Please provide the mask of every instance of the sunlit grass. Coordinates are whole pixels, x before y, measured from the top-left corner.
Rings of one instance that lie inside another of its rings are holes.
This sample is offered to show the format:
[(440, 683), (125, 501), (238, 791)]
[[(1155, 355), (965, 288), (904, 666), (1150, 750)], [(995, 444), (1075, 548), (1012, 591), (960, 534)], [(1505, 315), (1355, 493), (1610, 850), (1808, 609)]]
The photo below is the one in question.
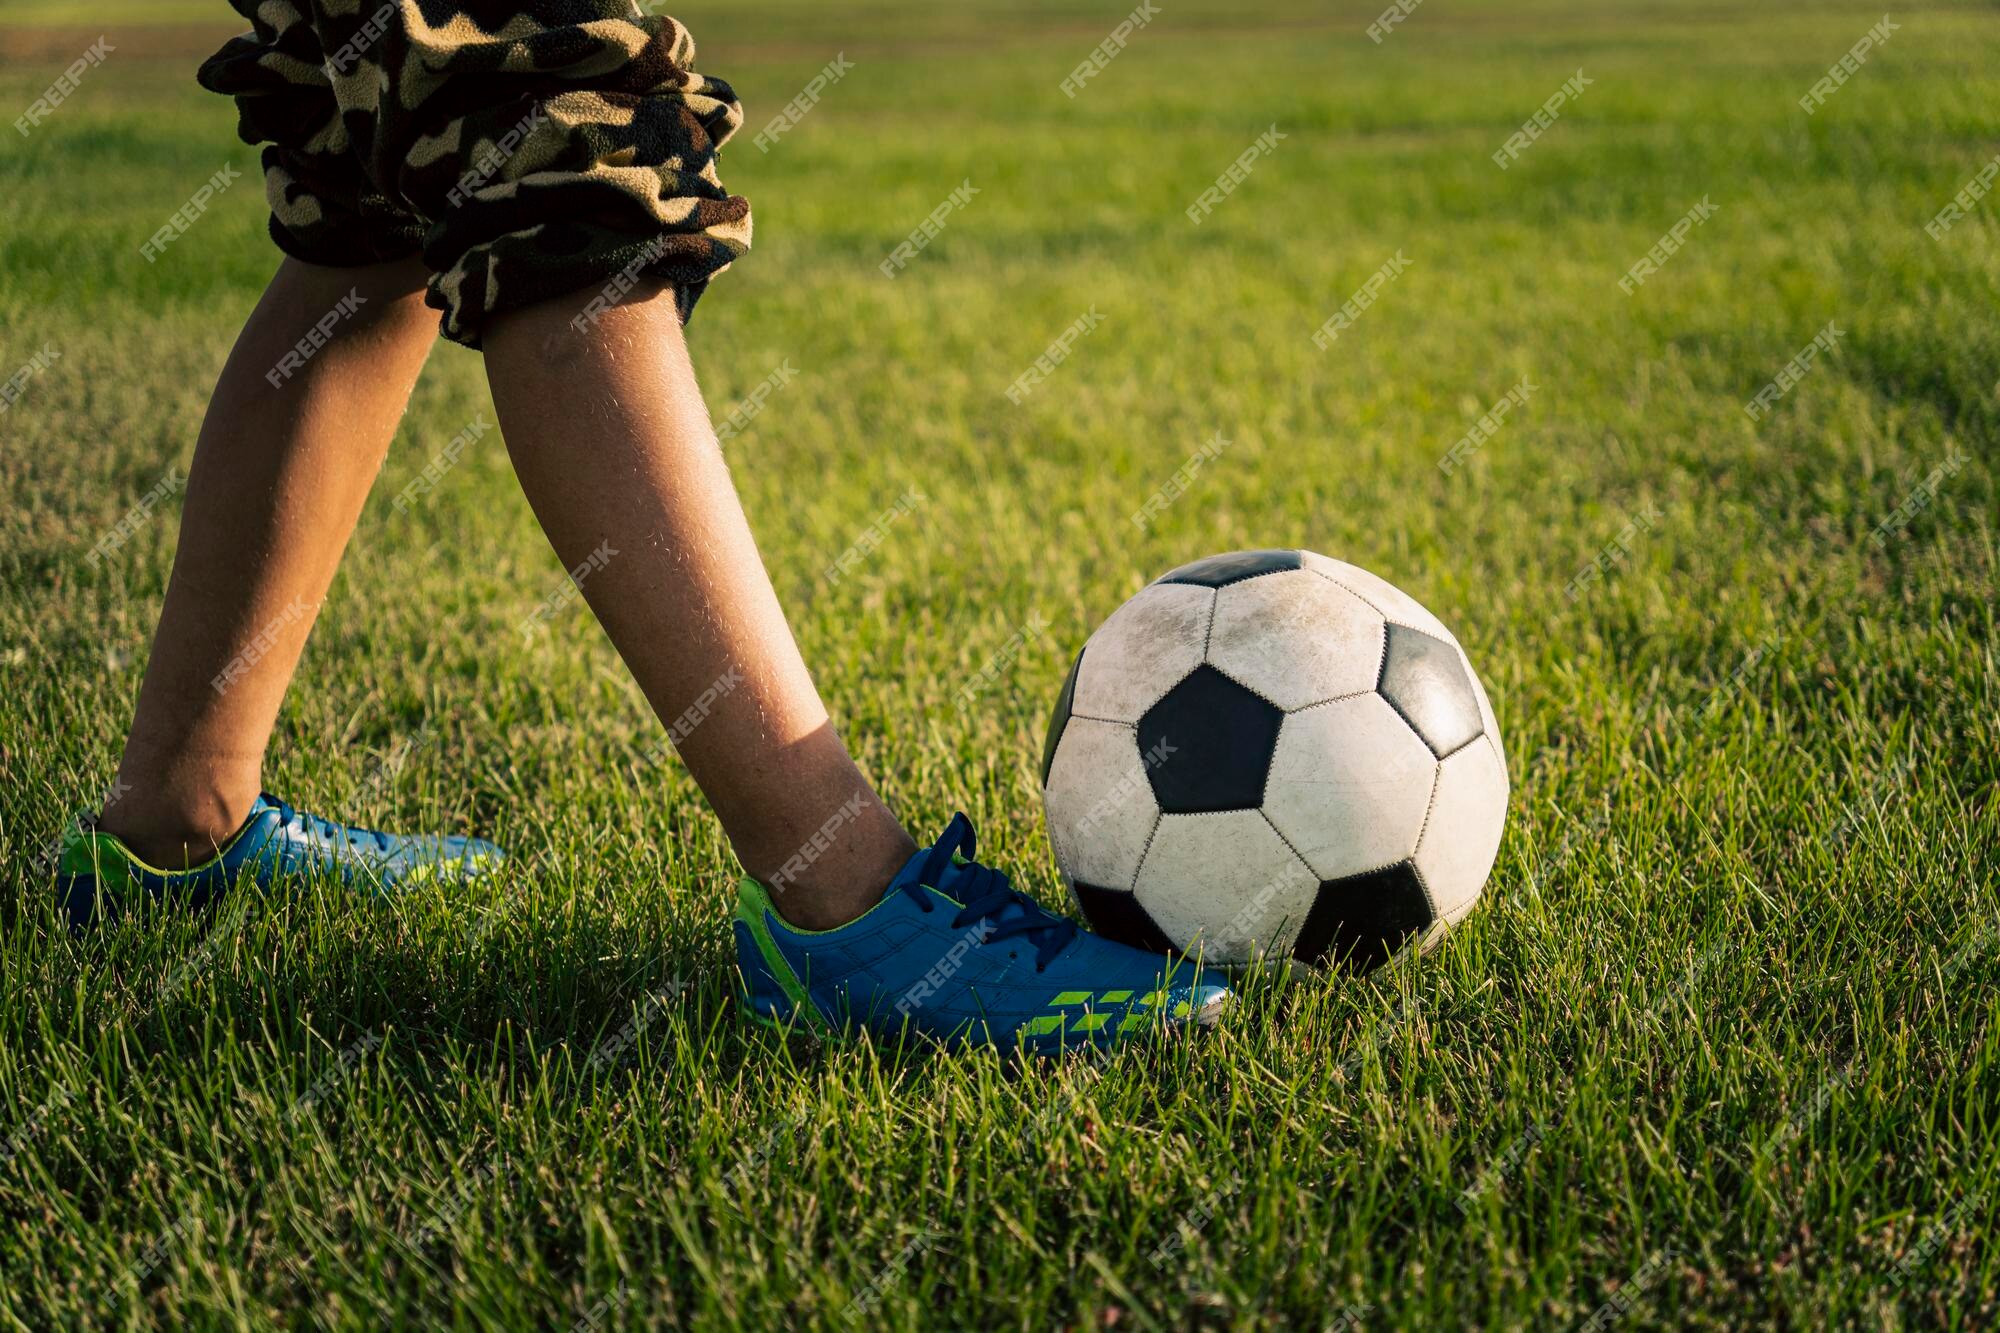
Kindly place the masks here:
[[(376, 825), (485, 832), (514, 850), (514, 866), (478, 893), (366, 907), (327, 893), (79, 942), (59, 930), (29, 860), (110, 780), (172, 553), (174, 504), (95, 568), (89, 550), (192, 446), (210, 381), (271, 268), (254, 153), (191, 72), (208, 37), (122, 49), (35, 133), (0, 152), (0, 380), (48, 345), (61, 352), (0, 419), (0, 855), (0, 1127), (19, 1147), (0, 1167), (0, 1316), (27, 1328), (143, 1317), (257, 1325), (567, 1327), (602, 1301), (613, 1324), (831, 1324), (874, 1281), (886, 1326), (1330, 1326), (1572, 1326), (1637, 1287), (1631, 1327), (1992, 1323), (1997, 1050), (1995, 657), (1996, 203), (1933, 242), (1922, 226), (1992, 156), (2000, 25), (1979, 9), (1921, 10), (1810, 120), (1795, 103), (1880, 10), (1430, 4), (1376, 46), (1370, 9), (1163, 10), (1076, 100), (1056, 87), (1127, 8), (809, 7), (681, 11), (751, 114), (723, 175), (757, 207), (757, 247), (703, 299), (690, 340), (718, 417), (787, 361), (799, 372), (728, 447), (767, 560), (839, 726), (920, 835), (963, 807), (1017, 879), (1059, 902), (1033, 779), (1042, 723), (1076, 643), (1144, 581), (1196, 555), (1302, 544), (1368, 566), (1415, 593), (1463, 637), (1500, 711), (1516, 795), (1487, 904), (1422, 965), (1368, 979), (1272, 978), (1213, 1040), (1044, 1069), (800, 1042), (737, 1025), (728, 996), (728, 850), (682, 769), (643, 762), (661, 732), (580, 605), (527, 648), (515, 628), (561, 578), (491, 432), (408, 514), (391, 500), (489, 400), (476, 354), (435, 353), (283, 713), (266, 783), (302, 806)], [(748, 139), (838, 50), (857, 66), (767, 156)], [(882, 551), (835, 587), (819, 577), (866, 523), (912, 488), (925, 497)], [(1579, 66), (1596, 81), (1507, 172), (1488, 157)], [(246, 174), (154, 264), (138, 246), (224, 162)], [(1198, 229), (1182, 211), (1274, 122), (1287, 135)], [(1830, 320), (1844, 336), (1761, 422), (1742, 408)], [(1632, 297), (1616, 280), (1701, 197), (1718, 209)], [(965, 180), (980, 191), (893, 282), (876, 265)], [(1310, 334), (1397, 251), (1411, 264), (1326, 352)], [(1103, 321), (1021, 406), (1004, 390), (1084, 310)], [(1218, 432), (1231, 446), (1145, 531), (1129, 515)], [(1602, 584), (1571, 600), (1564, 586), (1644, 507), (1661, 515)], [(1462, 469), (1436, 462), (1521, 379), (1537, 391)], [(62, 70), (41, 58), (0, 64), (9, 121)], [(1034, 615), (1049, 622), (969, 709), (957, 692)], [(1955, 450), (1968, 459), (1886, 543), (1870, 537)], [(82, 27), (140, 16), (39, 3), (0, 12)]]

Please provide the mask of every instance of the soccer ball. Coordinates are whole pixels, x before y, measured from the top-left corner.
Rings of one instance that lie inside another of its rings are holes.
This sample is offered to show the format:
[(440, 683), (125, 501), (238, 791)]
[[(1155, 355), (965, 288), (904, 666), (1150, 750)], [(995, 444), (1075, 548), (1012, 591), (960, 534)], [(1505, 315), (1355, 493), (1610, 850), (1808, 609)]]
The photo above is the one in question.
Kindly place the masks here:
[(1421, 605), (1373, 573), (1308, 551), (1257, 550), (1214, 556), (1172, 571), (1128, 600), (1087, 640), (1061, 689), (1041, 758), (1045, 811), (1058, 866), (1091, 927), (1112, 939), (1232, 965), (1260, 956), (1371, 970), (1413, 939), (1426, 948), (1473, 908), (1496, 856), (1510, 788), (1496, 719), (1476, 675), (1453, 635)]

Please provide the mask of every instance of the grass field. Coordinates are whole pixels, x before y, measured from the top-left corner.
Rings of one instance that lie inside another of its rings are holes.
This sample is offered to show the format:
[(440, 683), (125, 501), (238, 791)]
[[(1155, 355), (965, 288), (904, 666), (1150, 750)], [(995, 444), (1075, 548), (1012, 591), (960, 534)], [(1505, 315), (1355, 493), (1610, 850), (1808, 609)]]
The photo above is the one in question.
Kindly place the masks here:
[[(1368, 978), (1266, 978), (1214, 1039), (1046, 1068), (787, 1041), (737, 1024), (729, 996), (729, 852), (683, 769), (644, 758), (661, 732), (581, 606), (528, 647), (516, 627), (563, 579), (490, 432), (407, 514), (390, 503), (446, 441), (491, 408), (476, 354), (437, 350), (315, 634), (266, 769), (273, 791), (368, 825), (482, 831), (516, 854), (488, 888), (365, 907), (326, 894), (77, 941), (57, 926), (37, 857), (111, 778), (175, 542), (177, 495), (106, 559), (89, 553), (190, 452), (210, 382), (271, 268), (254, 155), (191, 66), (232, 29), (195, 6), (34, 4), (0, 8), (0, 108), (16, 117), (103, 31), (116, 49), (41, 126), (0, 148), (0, 379), (30, 368), (0, 426), (0, 857), (0, 1320), (20, 1329), (85, 1324), (504, 1327), (848, 1325), (851, 1300), (880, 1299), (859, 1327), (1575, 1327), (1609, 1306), (1625, 1326), (1981, 1326), (1998, 1319), (2000, 1176), (1995, 439), (2000, 437), (2000, 200), (1932, 239), (1924, 226), (2000, 148), (2000, 20), (1973, 5), (1914, 9), (1812, 116), (1796, 102), (1883, 15), (1871, 7), (1425, 3), (1376, 44), (1372, 8), (1172, 3), (1074, 100), (1057, 88), (1128, 6), (685, 6), (678, 10), (761, 126), (839, 51), (855, 66), (768, 155), (739, 138), (723, 177), (757, 207), (757, 248), (707, 295), (690, 337), (718, 418), (784, 363), (798, 373), (728, 448), (768, 562), (842, 730), (920, 835), (963, 807), (1016, 880), (1060, 902), (1034, 781), (1042, 723), (1074, 646), (1123, 599), (1171, 564), (1239, 546), (1308, 546), (1379, 570), (1453, 624), (1481, 669), (1505, 728), (1515, 804), (1485, 906), (1427, 959)], [(138, 246), (225, 163), (246, 173), (156, 264)], [(963, 180), (980, 191), (894, 282), (876, 265)], [(923, 497), (866, 565), (835, 586), (820, 572), (910, 489)], [(1272, 124), (1285, 136), (1198, 228), (1182, 212)], [(1505, 172), (1490, 157), (1579, 68), (1592, 81)], [(1004, 390), (1087, 310), (1102, 321), (1023, 404)], [(1218, 433), (1231, 444), (1146, 531), (1129, 517)], [(1324, 352), (1311, 335), (1395, 254), (1409, 264)], [(1450, 473), (1438, 460), (1522, 379), (1530, 402)], [(1700, 200), (1715, 209), (1630, 296), (1617, 281)], [(1758, 421), (1744, 409), (1830, 321), (1840, 336)], [(967, 709), (956, 691), (1035, 616), (1048, 624)], [(1625, 531), (1624, 557), (1574, 597), (1572, 580)]]

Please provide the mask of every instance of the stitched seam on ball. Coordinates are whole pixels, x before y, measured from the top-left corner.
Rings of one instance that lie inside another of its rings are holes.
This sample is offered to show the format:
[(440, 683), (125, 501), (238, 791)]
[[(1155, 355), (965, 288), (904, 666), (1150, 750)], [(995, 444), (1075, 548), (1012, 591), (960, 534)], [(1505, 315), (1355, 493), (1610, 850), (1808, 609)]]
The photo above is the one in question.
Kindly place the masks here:
[(1327, 698), (1286, 711), (1286, 715), (1290, 716), (1353, 699), (1377, 694), (1377, 688), (1371, 688), (1345, 693)]
[(1279, 712), (1281, 717), (1289, 711), (1263, 692), (1239, 679), (1214, 663), (1205, 660), (1202, 664), (1215, 671), (1226, 680), (1236, 685), (1260, 700), (1268, 704)]
[(1431, 743), (1415, 723), (1391, 697), (1386, 694), (1379, 695), (1391, 708), (1394, 713), (1404, 722), (1411, 732), (1434, 758), (1440, 762), (1445, 756), (1437, 755)]
[(1260, 806), (1258, 812), (1296, 859), (1300, 865), (1314, 882), (1316, 890), (1320, 877), (1310, 863), (1275, 823), (1266, 811)]
[(1164, 817), (1164, 812), (1156, 810), (1155, 819), (1126, 891), (1136, 895), (1136, 885)]
[[(1391, 614), (1378, 606), (1365, 595), (1321, 570), (1313, 569), (1314, 573), (1353, 595), (1381, 617), (1386, 625), (1393, 624), (1433, 638), (1439, 637), (1436, 633), (1427, 628), (1395, 620)], [(1446, 639), (1463, 654), (1462, 646), (1457, 643), (1455, 637), (1446, 629)], [(1384, 637), (1386, 658), (1386, 632)]]
[(1482, 719), (1481, 730), (1472, 737), (1450, 751), (1436, 757), (1440, 763), (1470, 747), (1486, 735)]
[(1381, 873), (1407, 864), (1414, 874), (1421, 880), (1421, 872), (1417, 869), (1413, 856), (1404, 856), (1375, 866), (1341, 875), (1335, 878), (1322, 881), (1328, 885), (1337, 885), (1351, 880)]
[(1436, 802), (1442, 783), (1442, 763), (1434, 765), (1433, 782), (1427, 802), (1425, 814), (1409, 856), (1413, 859), (1421, 846), (1423, 837), (1435, 809)]
[[(1364, 871), (1349, 871), (1344, 875), (1337, 875), (1332, 879), (1322, 879), (1322, 885), (1343, 885), (1352, 879), (1365, 879), (1371, 875), (1379, 875), (1384, 871), (1394, 871), (1398, 865), (1406, 865), (1418, 879), (1424, 879), (1424, 874), (1416, 868), (1416, 857), (1397, 857), (1392, 861), (1385, 861), (1380, 865), (1373, 865)], [(1314, 877), (1318, 877), (1318, 871), (1314, 871)], [(1426, 901), (1431, 896), (1426, 893)], [(1313, 871), (1309, 864), (1308, 871)]]
[(1086, 720), (1119, 727), (1130, 730), (1136, 730), (1137, 723), (1073, 712), (1069, 716), (1069, 720)]
[(1294, 572), (1304, 567), (1302, 563), (1294, 567), (1261, 570), (1232, 577), (1217, 585), (1218, 590), (1223, 587), (1234, 586), (1241, 583), (1288, 572)]
[(1148, 707), (1146, 711), (1149, 712), (1181, 685), (1187, 682), (1203, 665), (1208, 665), (1205, 661), (1201, 661), (1160, 693)]
[(1413, 855), (1405, 860), (1426, 898), (1426, 904), (1432, 915), (1432, 925), (1436, 924), (1441, 918), (1443, 914), (1438, 911), (1435, 897), (1429, 886), (1421, 869)]
[(1499, 768), (1502, 782), (1511, 798), (1511, 780), (1505, 767), (1504, 756), (1501, 751), (1500, 746), (1493, 733), (1482, 729), (1481, 738), (1486, 739), (1493, 754), (1495, 761)]
[(1323, 570), (1313, 568), (1312, 572), (1346, 591), (1366, 605), (1386, 622), (1390, 619), (1389, 614), (1373, 602), (1365, 595)]
[(1223, 588), (1264, 577), (1289, 572), (1297, 572), (1305, 567), (1302, 561), (1300, 565), (1284, 568), (1262, 570), (1234, 576), (1213, 584), (1195, 583), (1191, 581), (1177, 580), (1171, 581), (1164, 576), (1153, 584), (1147, 586), (1190, 586), (1207, 587), (1218, 591)]
[(1221, 589), (1219, 587), (1211, 590), (1211, 602), (1205, 629), (1204, 644), (1201, 661), (1206, 663), (1211, 645), (1214, 625), (1219, 612), (1219, 597)]
[(1427, 883), (1417, 859), (1442, 786), (1442, 763), (1434, 769), (1433, 785), (1424, 818), (1411, 851), (1406, 859), (1414, 876), (1423, 890), (1434, 922), (1442, 915), (1439, 911), (1436, 900)]

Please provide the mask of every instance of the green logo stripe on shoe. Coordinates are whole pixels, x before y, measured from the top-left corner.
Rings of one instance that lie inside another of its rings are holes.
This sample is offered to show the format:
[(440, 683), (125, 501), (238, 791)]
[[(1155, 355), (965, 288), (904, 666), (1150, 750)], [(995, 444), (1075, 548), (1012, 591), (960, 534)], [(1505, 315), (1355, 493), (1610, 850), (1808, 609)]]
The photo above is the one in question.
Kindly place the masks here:
[(767, 890), (757, 881), (746, 877), (740, 882), (736, 916), (750, 934), (766, 967), (794, 1008), (817, 1026), (830, 1026), (810, 999), (806, 989), (778, 948), (770, 932), (768, 917), (774, 910)]

